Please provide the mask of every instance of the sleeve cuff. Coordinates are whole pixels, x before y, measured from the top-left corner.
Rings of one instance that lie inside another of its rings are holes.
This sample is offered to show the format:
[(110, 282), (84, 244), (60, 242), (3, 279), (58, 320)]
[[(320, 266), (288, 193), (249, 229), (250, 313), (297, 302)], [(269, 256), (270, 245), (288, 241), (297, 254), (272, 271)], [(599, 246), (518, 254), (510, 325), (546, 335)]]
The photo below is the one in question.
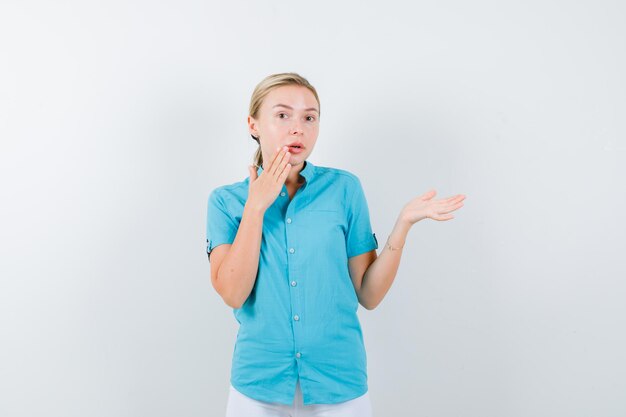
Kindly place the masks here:
[(360, 241), (360, 243), (349, 248), (347, 253), (347, 257), (350, 258), (368, 252), (372, 250), (378, 249), (378, 244), (377, 239), (374, 233), (367, 235), (364, 239)]
[(210, 263), (210, 255), (214, 248), (222, 244), (232, 244), (234, 240), (235, 239), (228, 239), (225, 238), (221, 239), (207, 239), (206, 242), (207, 253), (207, 257)]

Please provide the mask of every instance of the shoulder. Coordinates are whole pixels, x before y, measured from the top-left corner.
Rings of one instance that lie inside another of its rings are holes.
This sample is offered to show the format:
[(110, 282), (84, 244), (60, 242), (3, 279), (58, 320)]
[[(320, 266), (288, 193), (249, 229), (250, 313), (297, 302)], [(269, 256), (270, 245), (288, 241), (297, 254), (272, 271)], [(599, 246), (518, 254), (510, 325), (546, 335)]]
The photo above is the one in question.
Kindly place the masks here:
[(341, 185), (349, 191), (353, 191), (356, 189), (361, 187), (361, 182), (358, 176), (351, 171), (334, 167), (320, 166), (316, 166), (316, 176), (320, 179), (336, 184)]
[(218, 186), (211, 190), (209, 194), (209, 202), (218, 202), (226, 206), (230, 204), (240, 204), (247, 199), (248, 191), (248, 185), (249, 177), (244, 180)]

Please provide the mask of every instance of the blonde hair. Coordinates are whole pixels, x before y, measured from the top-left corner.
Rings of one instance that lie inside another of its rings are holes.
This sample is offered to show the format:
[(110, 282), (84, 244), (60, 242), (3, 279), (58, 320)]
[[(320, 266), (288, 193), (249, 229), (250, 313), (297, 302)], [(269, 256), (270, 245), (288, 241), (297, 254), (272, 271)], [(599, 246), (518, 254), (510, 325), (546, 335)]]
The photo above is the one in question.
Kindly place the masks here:
[[(261, 106), (265, 97), (274, 89), (282, 86), (291, 85), (296, 85), (308, 88), (314, 95), (318, 103), (318, 107), (321, 107), (319, 98), (316, 89), (305, 78), (298, 74), (293, 72), (287, 73), (279, 73), (270, 75), (263, 79), (255, 88), (252, 94), (249, 109), (249, 116), (256, 119), (258, 118)], [(256, 141), (259, 145), (254, 155), (254, 166), (258, 167), (262, 166), (263, 161), (260, 143), (260, 138), (251, 135), (252, 139)], [(317, 108), (319, 109), (321, 114), (321, 108)]]

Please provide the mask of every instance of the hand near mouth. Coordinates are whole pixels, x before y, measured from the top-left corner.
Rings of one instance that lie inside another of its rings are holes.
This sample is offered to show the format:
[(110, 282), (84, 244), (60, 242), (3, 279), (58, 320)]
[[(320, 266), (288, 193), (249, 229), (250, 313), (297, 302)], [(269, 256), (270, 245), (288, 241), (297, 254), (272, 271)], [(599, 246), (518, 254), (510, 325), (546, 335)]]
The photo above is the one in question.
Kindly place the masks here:
[(287, 146), (276, 150), (273, 158), (268, 168), (263, 170), (259, 176), (256, 169), (253, 165), (248, 167), (250, 172), (248, 200), (246, 201), (246, 205), (260, 211), (265, 212), (269, 206), (273, 204), (282, 188), (291, 169), (291, 164), (289, 163), (290, 153)]

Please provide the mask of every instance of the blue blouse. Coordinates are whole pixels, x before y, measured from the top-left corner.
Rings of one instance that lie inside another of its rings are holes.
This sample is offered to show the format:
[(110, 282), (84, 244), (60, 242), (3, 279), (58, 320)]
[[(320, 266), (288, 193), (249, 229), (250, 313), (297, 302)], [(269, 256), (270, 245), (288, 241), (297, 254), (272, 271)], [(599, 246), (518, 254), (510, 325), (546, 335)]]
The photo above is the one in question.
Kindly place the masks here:
[[(304, 404), (332, 404), (354, 399), (368, 391), (366, 355), (360, 322), (357, 315), (358, 299), (349, 273), (348, 258), (379, 248), (376, 237), (372, 232), (367, 202), (359, 178), (346, 170), (314, 165), (306, 160), (300, 174), (306, 180), (290, 201), (285, 184), (273, 204), (265, 212), (257, 277), (251, 293), (241, 308), (233, 309), (239, 328), (233, 353), (230, 382), (240, 393), (261, 401), (292, 404), (299, 377)], [(217, 245), (234, 242), (248, 194), (249, 177), (242, 181), (218, 187), (211, 192), (208, 200), (207, 233), (207, 254)], [(260, 174), (264, 169), (260, 167), (256, 170)]]

